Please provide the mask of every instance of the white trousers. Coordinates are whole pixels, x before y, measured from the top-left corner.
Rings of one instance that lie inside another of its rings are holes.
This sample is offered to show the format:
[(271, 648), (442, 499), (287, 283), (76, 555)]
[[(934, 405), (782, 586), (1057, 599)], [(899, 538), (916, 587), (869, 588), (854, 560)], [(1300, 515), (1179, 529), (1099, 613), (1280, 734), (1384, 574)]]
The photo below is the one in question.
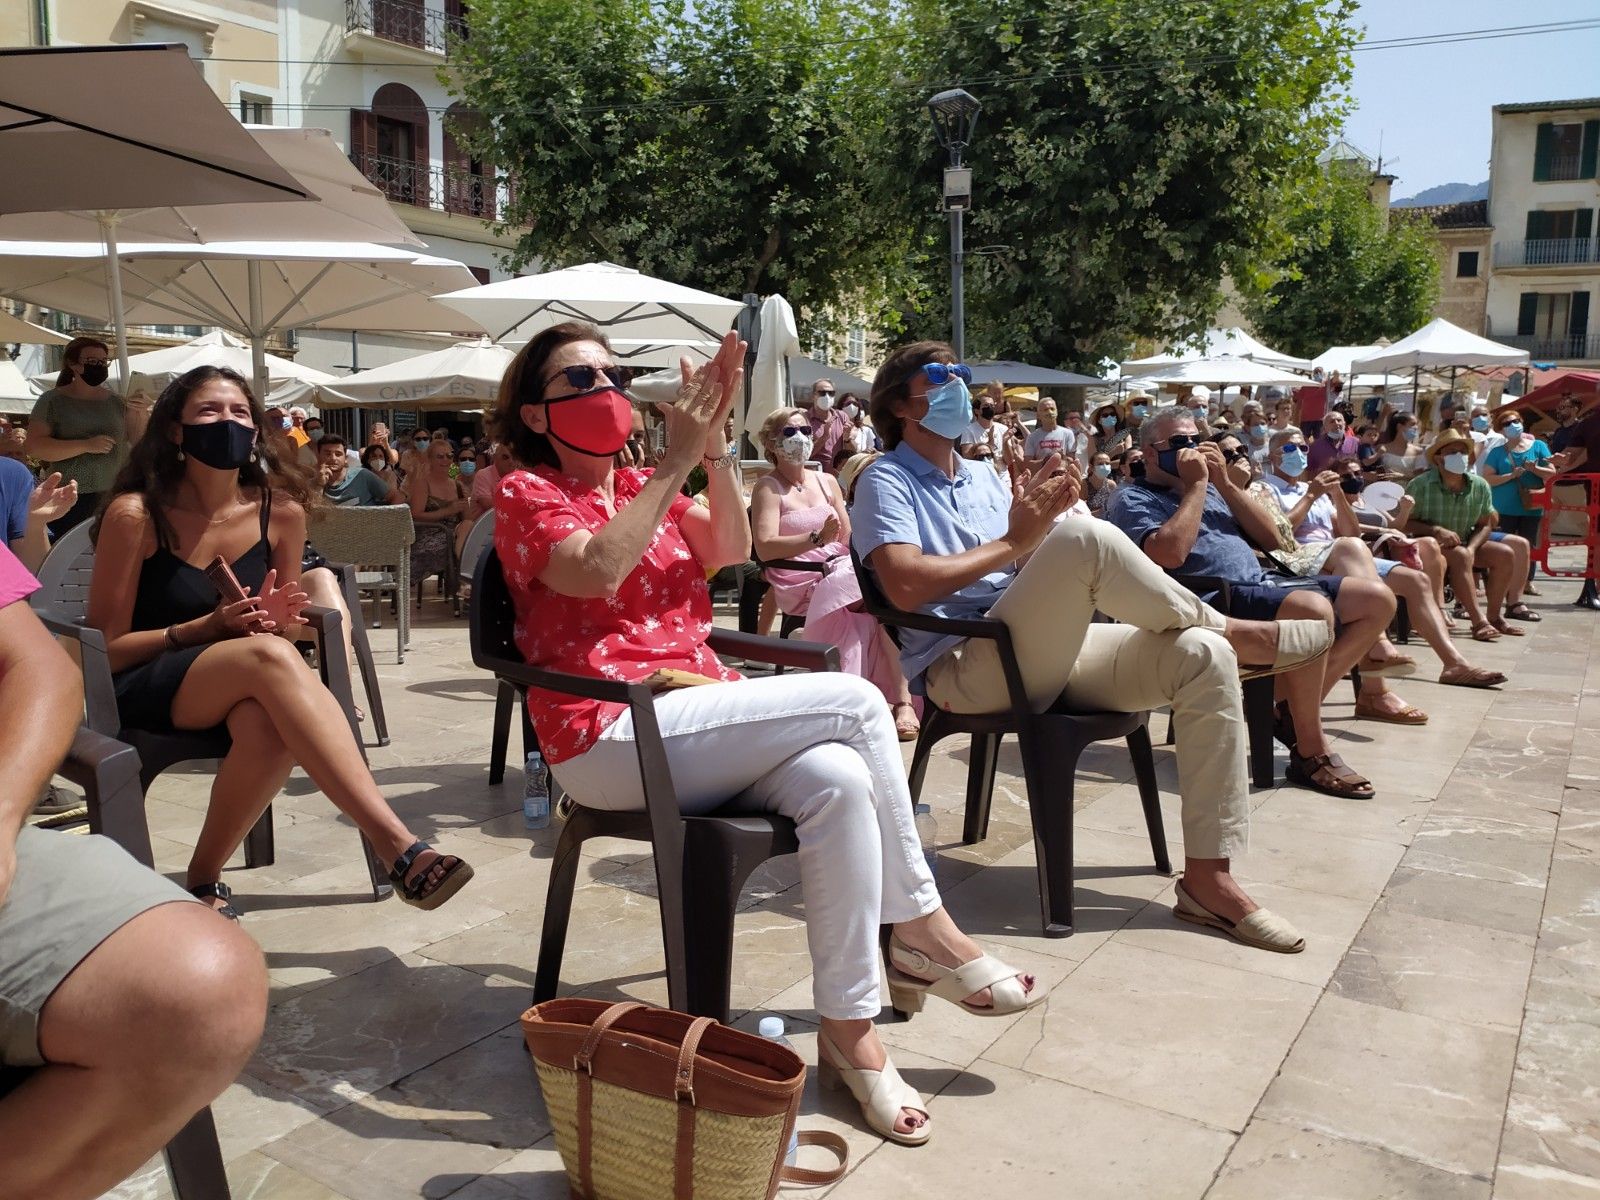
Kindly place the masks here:
[[(921, 849), (895, 729), (881, 692), (861, 678), (831, 672), (774, 677), (682, 689), (658, 695), (654, 704), (680, 806), (686, 814), (700, 814), (722, 807), (785, 815), (796, 822), (816, 1012), (833, 1019), (871, 1018), (879, 1012), (878, 925), (904, 922), (935, 911), (942, 904)], [(585, 754), (552, 767), (556, 778), (578, 803), (607, 810), (641, 810), (645, 807), (631, 715), (625, 712)]]
[[(1118, 528), (1103, 520), (1070, 515), (1052, 530), (989, 612), (1010, 629), (1023, 684), (1035, 711), (1043, 711), (1061, 696), (1075, 710), (1129, 712), (1170, 705), (1176, 722), (1176, 750), (1186, 856), (1204, 859), (1233, 858), (1246, 849), (1248, 838), (1246, 739), (1236, 656), (1221, 632), (1226, 618), (1169, 578)], [(992, 712), (1009, 707), (1002, 669), (993, 641), (973, 639), (957, 646), (932, 663), (925, 677), (928, 698), (950, 712)], [(1091, 624), (1096, 609), (1122, 624)]]

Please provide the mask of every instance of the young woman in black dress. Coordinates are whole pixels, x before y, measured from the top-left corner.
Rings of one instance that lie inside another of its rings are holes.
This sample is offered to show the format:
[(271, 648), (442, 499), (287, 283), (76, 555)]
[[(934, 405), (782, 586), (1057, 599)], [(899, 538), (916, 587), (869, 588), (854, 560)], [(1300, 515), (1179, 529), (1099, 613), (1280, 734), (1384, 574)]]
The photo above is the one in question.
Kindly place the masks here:
[[(105, 634), (124, 728), (199, 730), (225, 725), (233, 742), (215, 777), (209, 808), (188, 869), (187, 887), (228, 916), (236, 916), (220, 872), (296, 765), (357, 825), (392, 872), (404, 901), (430, 910), (447, 900), (473, 875), (468, 864), (419, 842), (388, 805), (368, 770), (336, 699), (306, 667), (290, 639), (307, 599), (298, 582), (306, 534), (305, 505), (314, 501), (309, 479), (280, 459), (275, 440), (259, 436), (266, 414), (241, 375), (226, 368), (200, 367), (175, 380), (161, 395), (98, 521), (87, 622)], [(237, 603), (224, 603), (203, 569), (220, 554), (249, 594)]]

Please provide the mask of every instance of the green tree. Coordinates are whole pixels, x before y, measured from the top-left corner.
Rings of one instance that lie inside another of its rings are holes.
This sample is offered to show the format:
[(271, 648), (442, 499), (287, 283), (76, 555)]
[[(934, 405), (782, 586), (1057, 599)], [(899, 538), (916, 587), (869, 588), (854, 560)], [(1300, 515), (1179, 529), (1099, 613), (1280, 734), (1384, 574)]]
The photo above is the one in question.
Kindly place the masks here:
[(868, 201), (869, 159), (885, 93), (876, 74), (887, 60), (869, 36), (877, 16), (864, 4), (797, 0), (701, 0), (652, 5), (638, 0), (475, 0), (471, 35), (452, 56), (454, 92), (487, 117), (474, 147), (515, 179), (514, 199), (502, 215), (504, 228), (523, 231), (511, 262), (562, 265), (601, 257), (724, 295), (782, 292), (798, 309), (820, 314), (829, 305), (876, 313), (902, 292), (907, 233)]
[(1370, 199), (1366, 171), (1350, 171), (1338, 163), (1316, 184), (1308, 201), (1289, 219), (1290, 247), (1246, 296), (1245, 309), (1257, 332), (1271, 344), (1297, 356), (1312, 357), (1331, 345), (1369, 344), (1382, 337), (1398, 339), (1430, 320), (1440, 284), (1430, 222), (1397, 209), (1385, 214)]
[(910, 298), (904, 336), (949, 336), (944, 227), (933, 208), (941, 159), (917, 102), (944, 86), (965, 86), (984, 106), (967, 162), (974, 168), (974, 207), (967, 224), (968, 247), (996, 247), (967, 261), (968, 353), (1083, 367), (1105, 356), (1120, 357), (1137, 336), (1163, 342), (1204, 329), (1218, 307), (1224, 278), (1250, 275), (1283, 237), (1284, 202), (1315, 170), (1315, 158), (1341, 120), (1352, 38), (1349, 0), (916, 0), (902, 63), (908, 101), (890, 112), (899, 125), (884, 138), (882, 194), (889, 203), (897, 180), (904, 219), (923, 233), (915, 252), (925, 291)]

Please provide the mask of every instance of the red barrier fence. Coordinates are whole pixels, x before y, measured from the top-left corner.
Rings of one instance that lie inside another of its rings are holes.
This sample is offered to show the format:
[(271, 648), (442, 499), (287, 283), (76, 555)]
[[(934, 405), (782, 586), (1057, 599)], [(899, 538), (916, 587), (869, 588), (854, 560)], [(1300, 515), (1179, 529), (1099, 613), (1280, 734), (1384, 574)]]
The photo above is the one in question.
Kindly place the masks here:
[[(1532, 550), (1531, 558), (1554, 578), (1600, 578), (1600, 473), (1572, 473), (1558, 476), (1545, 488), (1527, 494), (1527, 502), (1546, 511), (1548, 515), (1543, 525), (1541, 543)], [(1549, 563), (1550, 550), (1579, 547), (1586, 549), (1586, 561), (1583, 570), (1552, 568)]]

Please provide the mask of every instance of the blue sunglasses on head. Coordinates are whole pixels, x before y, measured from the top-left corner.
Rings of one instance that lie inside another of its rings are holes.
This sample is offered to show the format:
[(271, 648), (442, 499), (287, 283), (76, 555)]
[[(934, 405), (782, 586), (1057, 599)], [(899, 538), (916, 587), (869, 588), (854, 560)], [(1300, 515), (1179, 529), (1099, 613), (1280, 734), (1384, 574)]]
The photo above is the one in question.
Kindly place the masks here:
[(920, 372), (924, 375), (930, 385), (939, 386), (948, 382), (953, 378), (958, 378), (970, 385), (972, 381), (971, 368), (964, 364), (950, 364), (939, 362), (930, 362), (915, 369), (906, 376), (907, 383)]

